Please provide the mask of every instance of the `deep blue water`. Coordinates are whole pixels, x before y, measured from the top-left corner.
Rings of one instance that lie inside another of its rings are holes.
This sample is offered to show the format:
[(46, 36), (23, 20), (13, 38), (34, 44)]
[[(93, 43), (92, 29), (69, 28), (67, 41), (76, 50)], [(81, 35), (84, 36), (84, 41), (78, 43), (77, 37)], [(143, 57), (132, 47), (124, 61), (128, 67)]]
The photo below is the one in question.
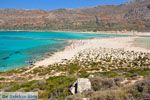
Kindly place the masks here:
[[(77, 33), (59, 32), (0, 32), (0, 71), (5, 71), (17, 68), (24, 67), (29, 65), (28, 61), (38, 60), (42, 58), (44, 55), (45, 54), (49, 52), (54, 52), (58, 50), (63, 49), (66, 45), (70, 45), (68, 44), (67, 44), (66, 40), (71, 39), (79, 39), (98, 38), (104, 38), (113, 37), (117, 35), (101, 34), (81, 34)], [(119, 36), (118, 34), (117, 36)]]

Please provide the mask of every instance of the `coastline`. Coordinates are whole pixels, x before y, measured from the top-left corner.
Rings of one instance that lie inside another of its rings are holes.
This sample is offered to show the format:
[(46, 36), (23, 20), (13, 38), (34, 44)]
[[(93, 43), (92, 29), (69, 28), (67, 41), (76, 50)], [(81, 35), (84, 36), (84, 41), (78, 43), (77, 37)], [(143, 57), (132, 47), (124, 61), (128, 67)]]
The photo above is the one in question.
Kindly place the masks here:
[[(129, 36), (127, 37), (117, 37), (101, 39), (95, 39), (97, 38), (82, 40), (68, 40), (68, 41), (70, 45), (65, 47), (63, 50), (58, 51), (51, 55), (47, 55), (40, 60), (35, 61), (35, 63), (33, 63), (33, 66), (27, 66), (30, 67), (29, 70), (29, 71), (37, 67), (42, 66), (46, 66), (58, 63), (63, 63), (67, 62), (67, 61), (72, 59), (82, 51), (84, 50), (88, 50), (87, 51), (91, 49), (104, 48), (120, 49), (124, 49), (126, 51), (130, 50), (128, 51), (142, 52), (146, 52), (150, 53), (150, 51), (146, 49), (139, 47), (135, 47), (133, 44), (134, 39), (135, 39), (141, 36), (142, 35), (143, 37), (143, 34), (137, 33), (141, 35), (128, 35), (133, 33), (134, 32), (130, 32), (112, 31), (107, 32), (105, 31), (101, 31), (102, 34), (114, 34), (119, 35), (119, 34), (123, 35), (127, 35)], [(98, 34), (101, 32), (73, 32), (76, 33), (85, 33), (94, 34)], [(53, 31), (56, 32), (66, 32), (64, 31)], [(149, 35), (150, 33), (145, 34), (144, 32), (145, 36)], [(69, 31), (67, 32), (71, 32), (73, 31)], [(95, 51), (93, 50), (93, 52), (97, 52)], [(36, 30), (35, 32), (37, 32)]]
[(65, 32), (70, 33), (68, 32), (75, 33), (80, 33), (95, 34), (110, 34), (123, 35), (138, 36), (150, 36), (150, 32), (146, 32), (132, 31), (99, 31), (95, 32), (91, 31), (77, 31), (71, 30), (67, 31), (69, 30), (64, 31), (60, 30), (56, 31), (57, 30), (45, 30), (47, 31), (39, 30), (0, 30), (0, 32), (5, 32), (3, 31), (8, 32), (13, 32), (11, 31), (18, 32)]
[(131, 69), (146, 68), (150, 68), (150, 66), (149, 62), (147, 62), (149, 59), (150, 53), (150, 49), (146, 49), (134, 46), (133, 43), (134, 40), (140, 37), (113, 37), (109, 38), (97, 38), (82, 40), (68, 40), (69, 43), (72, 43), (68, 46), (66, 46), (64, 50), (56, 52), (52, 55), (47, 56), (44, 60), (36, 61), (33, 65), (18, 69), (13, 70), (15, 71), (6, 72), (6, 75), (5, 73), (0, 76), (0, 78), (3, 78), (8, 79), (8, 82), (15, 80), (19, 77), (19, 78), (23, 78), (27, 79), (31, 81), (34, 80), (38, 80), (47, 79), (50, 77), (56, 76), (60, 76), (64, 75), (65, 76), (70, 75), (70, 71), (77, 75), (78, 72), (71, 68), (73, 63), (74, 68), (75, 67), (80, 67), (78, 66), (82, 67), (77, 70), (80, 71), (86, 71), (86, 73), (91, 73), (103, 72), (107, 72), (115, 70), (123, 69), (127, 70)]

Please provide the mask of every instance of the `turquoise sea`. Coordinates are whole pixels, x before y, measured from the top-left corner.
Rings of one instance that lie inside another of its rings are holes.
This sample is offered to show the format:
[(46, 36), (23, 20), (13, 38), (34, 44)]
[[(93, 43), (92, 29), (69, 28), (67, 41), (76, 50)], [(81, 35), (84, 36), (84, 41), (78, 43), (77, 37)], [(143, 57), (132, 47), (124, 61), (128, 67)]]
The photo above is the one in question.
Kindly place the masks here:
[[(0, 71), (5, 71), (17, 68), (24, 67), (29, 65), (29, 61), (39, 60), (43, 58), (46, 53), (52, 53), (64, 48), (67, 44), (66, 40), (71, 39), (79, 39), (98, 38), (106, 38), (113, 37), (117, 35), (104, 34), (88, 34), (78, 33), (60, 32), (0, 32)], [(121, 36), (122, 35), (118, 35), (117, 36)]]

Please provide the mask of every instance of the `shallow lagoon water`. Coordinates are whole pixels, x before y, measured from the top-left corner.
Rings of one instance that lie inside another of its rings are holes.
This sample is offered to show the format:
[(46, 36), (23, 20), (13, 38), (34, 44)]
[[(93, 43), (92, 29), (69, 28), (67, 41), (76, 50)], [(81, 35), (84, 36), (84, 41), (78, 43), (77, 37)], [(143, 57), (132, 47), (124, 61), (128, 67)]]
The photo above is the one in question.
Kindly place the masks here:
[(148, 50), (150, 49), (150, 36), (144, 36), (140, 37), (136, 39), (135, 38), (134, 46), (140, 47), (144, 48)]
[(29, 65), (28, 61), (39, 60), (43, 58), (46, 53), (52, 53), (64, 48), (65, 46), (69, 45), (66, 41), (66, 40), (71, 39), (79, 39), (98, 38), (105, 38), (123, 36), (121, 35), (100, 34), (92, 34), (78, 33), (60, 32), (0, 32), (0, 71), (3, 71), (12, 70), (12, 69), (24, 67)]

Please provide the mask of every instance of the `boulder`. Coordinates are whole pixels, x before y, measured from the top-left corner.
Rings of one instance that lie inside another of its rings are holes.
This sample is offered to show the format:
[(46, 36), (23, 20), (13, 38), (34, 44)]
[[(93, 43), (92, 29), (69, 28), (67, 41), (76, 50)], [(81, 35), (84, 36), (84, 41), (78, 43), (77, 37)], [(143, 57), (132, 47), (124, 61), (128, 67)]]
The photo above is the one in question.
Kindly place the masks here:
[(91, 90), (91, 83), (89, 79), (87, 78), (78, 78), (76, 82), (74, 82), (74, 83), (70, 88), (70, 90), (72, 94), (81, 93), (85, 91)]

